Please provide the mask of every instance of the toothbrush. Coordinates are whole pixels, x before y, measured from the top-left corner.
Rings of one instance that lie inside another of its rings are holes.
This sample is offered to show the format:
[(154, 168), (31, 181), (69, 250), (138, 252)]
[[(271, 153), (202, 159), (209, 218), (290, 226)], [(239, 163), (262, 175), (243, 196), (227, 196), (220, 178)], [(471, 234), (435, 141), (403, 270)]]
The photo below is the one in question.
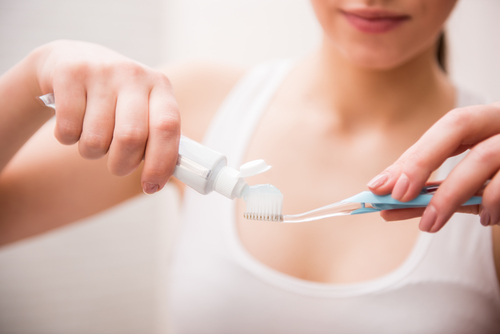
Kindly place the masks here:
[[(405, 202), (401, 202), (392, 198), (391, 195), (378, 196), (369, 191), (362, 192), (341, 201), (312, 210), (304, 213), (292, 215), (283, 215), (280, 208), (282, 204), (278, 205), (279, 202), (283, 200), (283, 197), (279, 198), (278, 194), (268, 189), (261, 189), (261, 195), (257, 189), (252, 194), (247, 201), (247, 211), (243, 216), (248, 219), (276, 221), (286, 223), (293, 223), (308, 222), (338, 216), (353, 215), (377, 212), (385, 210), (426, 207), (432, 198), (434, 192), (438, 189), (439, 185), (430, 185), (422, 189), (421, 194), (411, 201)], [(482, 197), (478, 196), (474, 196), (461, 206), (476, 205), (481, 204)], [(258, 198), (259, 196), (266, 197), (272, 196), (273, 200), (267, 199), (265, 201)], [(261, 202), (267, 202), (264, 208)], [(276, 206), (269, 205), (274, 201)]]
[[(251, 200), (253, 206), (265, 208), (273, 212), (281, 212), (282, 201), (283, 197), (277, 188), (271, 185), (262, 185), (250, 186), (245, 182), (245, 178), (265, 172), (271, 168), (262, 160), (257, 160), (249, 162), (243, 165), (237, 170), (227, 166), (227, 160), (225, 156), (184, 136), (180, 136), (179, 151), (178, 158), (173, 175), (179, 180), (203, 195), (209, 194), (214, 191), (230, 199), (238, 198), (242, 198), (246, 201)], [(45, 106), (55, 109), (55, 96), (51, 93), (39, 97)]]
[[(246, 201), (246, 210), (244, 214), (245, 219), (293, 223), (308, 222), (337, 216), (352, 215), (376, 212), (384, 210), (424, 207), (428, 205), (439, 185), (431, 185), (424, 188), (419, 196), (410, 202), (401, 202), (394, 199), (389, 195), (381, 196), (365, 191), (341, 201), (300, 214), (282, 215), (283, 194), (271, 184), (250, 186), (245, 182), (244, 178), (265, 172), (271, 168), (262, 160), (251, 161), (241, 166), (239, 170), (227, 166), (227, 160), (225, 156), (202, 145), (186, 137), (181, 136), (179, 147), (179, 155), (173, 175), (182, 182), (200, 193), (205, 195), (215, 191), (230, 199), (241, 198)], [(55, 109), (55, 101), (53, 93), (38, 97), (47, 106)], [(480, 204), (483, 197), (475, 196), (461, 206)]]

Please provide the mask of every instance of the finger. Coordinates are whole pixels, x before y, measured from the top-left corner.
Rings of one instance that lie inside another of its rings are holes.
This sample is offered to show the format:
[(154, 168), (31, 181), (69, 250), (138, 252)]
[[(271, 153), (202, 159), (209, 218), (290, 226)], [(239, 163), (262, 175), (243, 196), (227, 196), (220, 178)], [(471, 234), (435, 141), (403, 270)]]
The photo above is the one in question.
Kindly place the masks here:
[(96, 159), (100, 158), (106, 154), (112, 141), (115, 118), (116, 96), (103, 87), (99, 87), (88, 93), (87, 104), (83, 123), (83, 127), (79, 142), (79, 151), (82, 157), (89, 159)]
[(152, 194), (162, 189), (172, 174), (177, 161), (180, 132), (180, 119), (177, 104), (173, 96), (169, 84), (165, 82), (154, 87), (151, 91), (149, 105), (150, 109), (149, 116), (149, 133), (141, 181), (144, 193)]
[(124, 176), (129, 174), (136, 169), (142, 160), (148, 136), (148, 99), (149, 91), (142, 88), (137, 90), (121, 92), (117, 99), (115, 115), (115, 126), (113, 134), (113, 138), (110, 146), (108, 160), (108, 169), (114, 174), (120, 176)]
[(496, 135), (476, 145), (467, 155), (452, 171), (440, 186), (428, 205), (428, 210), (433, 211), (433, 216), (427, 214), (427, 209), (421, 221), (420, 228), (423, 231), (436, 232), (440, 230), (458, 208), (480, 190), (485, 182), (500, 168), (500, 151), (496, 148), (500, 147), (500, 135)]
[(369, 183), (370, 190), (376, 194), (381, 195), (391, 193), (394, 198), (403, 201), (411, 200), (419, 194), (420, 190), (433, 171), (437, 169), (447, 158), (489, 137), (494, 135), (500, 131), (500, 105), (493, 104), (486, 106), (476, 106), (465, 108), (455, 109), (443, 117), (436, 123), (411, 147), (392, 165)]
[(481, 215), (481, 223), (486, 226), (499, 224), (500, 220), (500, 172), (497, 172), (495, 176), (491, 180), (484, 190), (483, 195)]
[(456, 212), (459, 213), (471, 214), (475, 215), (479, 215), (481, 211), (481, 205), (470, 205), (466, 206), (460, 206), (458, 207)]
[[(404, 209), (384, 210), (380, 213), (382, 218), (386, 221), (397, 221), (410, 219), (420, 217), (422, 216), (426, 208), (407, 208), (409, 209)], [(461, 213), (478, 215), (480, 212), (480, 205), (472, 205), (468, 206), (459, 206), (456, 212)]]
[(409, 208), (405, 209), (384, 210), (380, 213), (382, 218), (387, 221), (394, 221), (405, 220), (414, 218), (419, 217), (421, 217), (425, 209), (426, 208)]
[(55, 103), (56, 111), (56, 123), (54, 131), (54, 135), (59, 142), (65, 145), (71, 145), (75, 143), (79, 140), (81, 134), (84, 115), (86, 107), (86, 91), (83, 85), (72, 80), (62, 80), (54, 82), (53, 90), (56, 97)]

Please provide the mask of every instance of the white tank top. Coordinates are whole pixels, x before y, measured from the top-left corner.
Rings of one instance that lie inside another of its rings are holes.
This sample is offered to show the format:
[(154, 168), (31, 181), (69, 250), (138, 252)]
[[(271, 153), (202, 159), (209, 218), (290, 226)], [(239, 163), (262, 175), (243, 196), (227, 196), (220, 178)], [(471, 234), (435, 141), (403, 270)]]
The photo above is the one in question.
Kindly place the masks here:
[[(494, 265), (491, 228), (481, 226), (476, 215), (455, 214), (449, 223), (437, 234), (421, 233), (407, 259), (397, 269), (379, 278), (355, 284), (329, 284), (312, 282), (289, 276), (264, 265), (249, 254), (241, 243), (236, 229), (235, 210), (236, 203), (216, 194), (203, 196), (187, 188), (183, 206), (183, 222), (173, 255), (170, 288), (170, 317), (174, 333), (212, 334), (263, 333), (396, 333), (500, 333), (500, 293)], [(204, 144), (226, 155), (230, 166), (237, 168), (243, 163), (244, 153), (259, 120), (277, 89), (291, 68), (291, 62), (281, 61), (259, 65), (244, 76), (228, 96), (211, 124), (204, 140)], [(482, 102), (460, 91), (458, 107)], [(439, 178), (444, 178), (461, 157), (448, 160), (441, 168)]]

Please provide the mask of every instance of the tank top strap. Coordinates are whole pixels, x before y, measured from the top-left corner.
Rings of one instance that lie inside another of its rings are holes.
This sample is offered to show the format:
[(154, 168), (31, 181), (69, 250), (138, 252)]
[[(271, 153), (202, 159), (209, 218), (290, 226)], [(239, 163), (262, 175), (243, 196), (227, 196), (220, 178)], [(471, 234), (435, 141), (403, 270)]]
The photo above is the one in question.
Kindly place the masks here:
[(279, 87), (284, 79), (290, 71), (294, 62), (290, 59), (286, 60), (276, 60), (257, 65), (248, 71), (235, 86), (224, 101), (211, 123), (207, 131), (203, 141), (204, 145), (224, 154), (228, 159), (228, 165), (238, 169), (242, 162), (247, 146), (262, 115)]

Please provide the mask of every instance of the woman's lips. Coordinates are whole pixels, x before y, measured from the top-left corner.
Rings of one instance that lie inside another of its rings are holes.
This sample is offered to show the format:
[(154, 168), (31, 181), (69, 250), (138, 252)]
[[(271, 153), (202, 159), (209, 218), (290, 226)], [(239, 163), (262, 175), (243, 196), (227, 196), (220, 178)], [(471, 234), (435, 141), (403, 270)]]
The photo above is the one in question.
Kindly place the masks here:
[(406, 21), (410, 19), (410, 16), (397, 14), (383, 10), (376, 10), (359, 9), (355, 10), (341, 10), (341, 12), (346, 18), (349, 23), (359, 30), (366, 33), (383, 33), (392, 30), (396, 28)]

